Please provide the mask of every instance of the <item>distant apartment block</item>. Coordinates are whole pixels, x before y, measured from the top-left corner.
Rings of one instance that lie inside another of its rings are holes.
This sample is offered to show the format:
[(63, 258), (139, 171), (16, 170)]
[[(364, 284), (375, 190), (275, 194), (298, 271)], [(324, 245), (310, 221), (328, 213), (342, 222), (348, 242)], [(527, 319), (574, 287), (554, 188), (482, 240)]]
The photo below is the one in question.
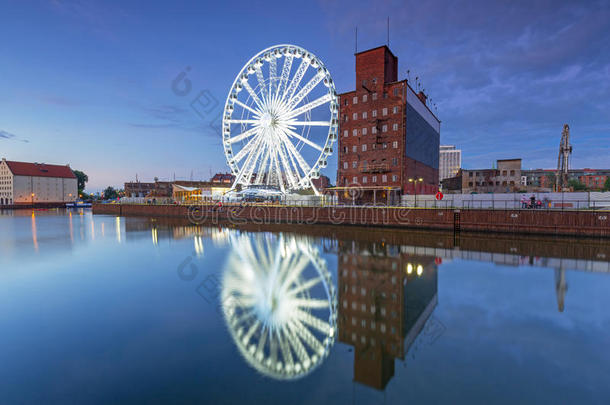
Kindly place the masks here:
[(440, 145), (439, 162), (439, 182), (445, 179), (457, 176), (458, 173), (461, 167), (461, 150), (457, 149), (456, 146), (450, 145)]

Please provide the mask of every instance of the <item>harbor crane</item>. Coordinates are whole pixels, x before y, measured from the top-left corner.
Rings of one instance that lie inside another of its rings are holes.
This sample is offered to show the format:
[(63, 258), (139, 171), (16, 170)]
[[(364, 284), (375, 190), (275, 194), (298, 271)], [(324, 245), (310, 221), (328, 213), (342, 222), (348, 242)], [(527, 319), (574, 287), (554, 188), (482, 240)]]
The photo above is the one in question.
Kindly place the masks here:
[(572, 147), (569, 141), (569, 125), (564, 123), (562, 134), (562, 136), (559, 148), (558, 161), (556, 174), (555, 179), (555, 191), (561, 191), (568, 187), (569, 156), (572, 152)]

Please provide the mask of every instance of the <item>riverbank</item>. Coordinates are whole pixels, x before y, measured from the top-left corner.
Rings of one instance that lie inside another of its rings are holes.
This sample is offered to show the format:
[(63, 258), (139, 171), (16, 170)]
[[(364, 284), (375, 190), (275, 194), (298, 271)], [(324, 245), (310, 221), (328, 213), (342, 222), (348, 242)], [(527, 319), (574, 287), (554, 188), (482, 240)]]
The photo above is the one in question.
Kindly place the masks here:
[(484, 232), (603, 237), (610, 237), (610, 212), (604, 211), (503, 210), (486, 210), (418, 209), (399, 207), (295, 207), (256, 205), (246, 206), (224, 206), (220, 208), (214, 205), (185, 206), (179, 205), (138, 205), (116, 204), (93, 204), (93, 213), (124, 216), (171, 217), (188, 219), (194, 224), (214, 224), (226, 222), (238, 224), (294, 224), (353, 225), (413, 229), (432, 229), (453, 231)]

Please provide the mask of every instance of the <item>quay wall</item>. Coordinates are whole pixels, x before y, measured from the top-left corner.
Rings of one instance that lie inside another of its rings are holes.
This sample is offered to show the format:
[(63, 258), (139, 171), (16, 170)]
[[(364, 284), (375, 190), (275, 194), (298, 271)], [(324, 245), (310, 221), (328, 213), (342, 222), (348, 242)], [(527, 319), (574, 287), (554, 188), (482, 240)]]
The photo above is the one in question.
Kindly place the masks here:
[(254, 205), (250, 206), (226, 205), (221, 208), (211, 205), (186, 206), (176, 205), (93, 204), (93, 213), (124, 216), (170, 217), (185, 218), (196, 224), (212, 224), (228, 222), (239, 224), (297, 224), (352, 225), (414, 229), (430, 229), (475, 232), (491, 232), (577, 236), (610, 237), (610, 211), (497, 210), (486, 210), (422, 209), (398, 207), (299, 207)]

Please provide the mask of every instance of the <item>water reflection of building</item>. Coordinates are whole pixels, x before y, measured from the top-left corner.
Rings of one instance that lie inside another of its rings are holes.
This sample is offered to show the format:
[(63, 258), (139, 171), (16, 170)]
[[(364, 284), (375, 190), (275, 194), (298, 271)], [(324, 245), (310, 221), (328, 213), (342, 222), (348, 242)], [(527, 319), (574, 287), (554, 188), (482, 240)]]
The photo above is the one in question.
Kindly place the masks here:
[(354, 347), (354, 380), (371, 387), (383, 390), (394, 374), (394, 360), (398, 358), (403, 359), (437, 303), (437, 268), (432, 257), (401, 254), (397, 247), (381, 244), (368, 244), (363, 248), (353, 243), (348, 246), (340, 246), (338, 258), (339, 314), (338, 320), (339, 340)]

